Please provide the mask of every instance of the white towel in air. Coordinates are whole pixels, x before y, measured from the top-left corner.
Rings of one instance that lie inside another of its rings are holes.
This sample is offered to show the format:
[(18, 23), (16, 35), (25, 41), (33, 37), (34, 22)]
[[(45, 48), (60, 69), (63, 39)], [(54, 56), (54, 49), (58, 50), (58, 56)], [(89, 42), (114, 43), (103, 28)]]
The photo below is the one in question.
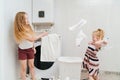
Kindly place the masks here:
[(80, 47), (80, 45), (82, 41), (83, 40), (85, 40), (83, 39), (87, 37), (81, 29), (77, 36), (76, 41), (76, 46)]
[(50, 62), (51, 60), (51, 62), (55, 61), (59, 56), (60, 58), (60, 53), (61, 49), (60, 46), (61, 48), (60, 39), (59, 35), (58, 35), (54, 33), (55, 34), (49, 34), (49, 35), (42, 38), (41, 49), (41, 60), (40, 61)]

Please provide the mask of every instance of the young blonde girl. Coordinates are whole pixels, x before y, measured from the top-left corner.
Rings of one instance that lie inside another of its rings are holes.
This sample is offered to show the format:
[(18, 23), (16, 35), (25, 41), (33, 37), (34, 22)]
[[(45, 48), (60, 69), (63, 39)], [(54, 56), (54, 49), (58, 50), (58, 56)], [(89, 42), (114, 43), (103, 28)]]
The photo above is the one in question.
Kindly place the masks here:
[(103, 40), (104, 36), (104, 31), (102, 29), (98, 29), (94, 31), (93, 30), (92, 37), (92, 41), (89, 42), (88, 47), (86, 51), (83, 63), (83, 68), (87, 69), (87, 70), (89, 74), (89, 80), (99, 80), (98, 76), (99, 70), (99, 60), (97, 56), (98, 51), (100, 50), (102, 46), (107, 44), (107, 42)]
[(15, 17), (14, 24), (14, 31), (15, 39), (18, 44), (18, 56), (20, 63), (20, 68), (21, 66), (20, 72), (21, 78), (22, 80), (26, 80), (26, 70), (27, 62), (28, 60), (28, 64), (30, 71), (32, 79), (33, 80), (35, 80), (34, 67), (34, 50), (33, 45), (34, 41), (48, 34), (45, 32), (37, 36), (35, 36), (34, 32), (31, 27), (31, 25), (30, 25), (28, 20), (28, 16), (26, 12), (18, 12)]

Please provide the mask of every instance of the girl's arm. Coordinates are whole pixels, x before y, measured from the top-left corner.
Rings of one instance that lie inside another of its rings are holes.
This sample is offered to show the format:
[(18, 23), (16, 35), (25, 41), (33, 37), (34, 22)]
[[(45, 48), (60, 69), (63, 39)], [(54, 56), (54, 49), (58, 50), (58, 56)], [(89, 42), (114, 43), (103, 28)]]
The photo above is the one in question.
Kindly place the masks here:
[(108, 44), (107, 43), (107, 42), (103, 40), (101, 40), (94, 43), (94, 44), (96, 47), (98, 49)]
[(41, 33), (40, 35), (36, 36), (37, 35), (27, 37), (26, 39), (30, 41), (30, 42), (34, 42), (34, 41), (39, 39), (47, 35), (49, 33), (46, 32)]
[(101, 45), (101, 47), (107, 45), (107, 41), (101, 40), (97, 42), (95, 42)]

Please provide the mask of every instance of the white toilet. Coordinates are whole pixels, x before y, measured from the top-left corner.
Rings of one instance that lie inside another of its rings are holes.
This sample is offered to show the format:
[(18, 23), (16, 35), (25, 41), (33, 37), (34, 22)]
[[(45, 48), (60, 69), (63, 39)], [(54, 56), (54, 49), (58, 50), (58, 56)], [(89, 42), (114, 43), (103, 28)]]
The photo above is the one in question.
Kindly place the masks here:
[(80, 80), (81, 74), (81, 69), (82, 59), (79, 57), (61, 57), (58, 59), (59, 63), (59, 76), (60, 80)]

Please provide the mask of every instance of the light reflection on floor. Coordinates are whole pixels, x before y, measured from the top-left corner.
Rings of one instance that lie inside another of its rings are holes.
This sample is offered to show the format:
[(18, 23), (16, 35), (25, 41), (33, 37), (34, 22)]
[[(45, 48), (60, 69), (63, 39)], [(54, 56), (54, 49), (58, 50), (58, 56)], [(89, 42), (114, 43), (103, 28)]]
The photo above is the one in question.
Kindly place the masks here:
[[(108, 72), (100, 71), (100, 75), (98, 76), (100, 76), (100, 80), (120, 80), (120, 72), (118, 73), (112, 73)], [(81, 80), (87, 78), (87, 74), (88, 76), (87, 71), (83, 70), (85, 71), (82, 71), (81, 76)]]

